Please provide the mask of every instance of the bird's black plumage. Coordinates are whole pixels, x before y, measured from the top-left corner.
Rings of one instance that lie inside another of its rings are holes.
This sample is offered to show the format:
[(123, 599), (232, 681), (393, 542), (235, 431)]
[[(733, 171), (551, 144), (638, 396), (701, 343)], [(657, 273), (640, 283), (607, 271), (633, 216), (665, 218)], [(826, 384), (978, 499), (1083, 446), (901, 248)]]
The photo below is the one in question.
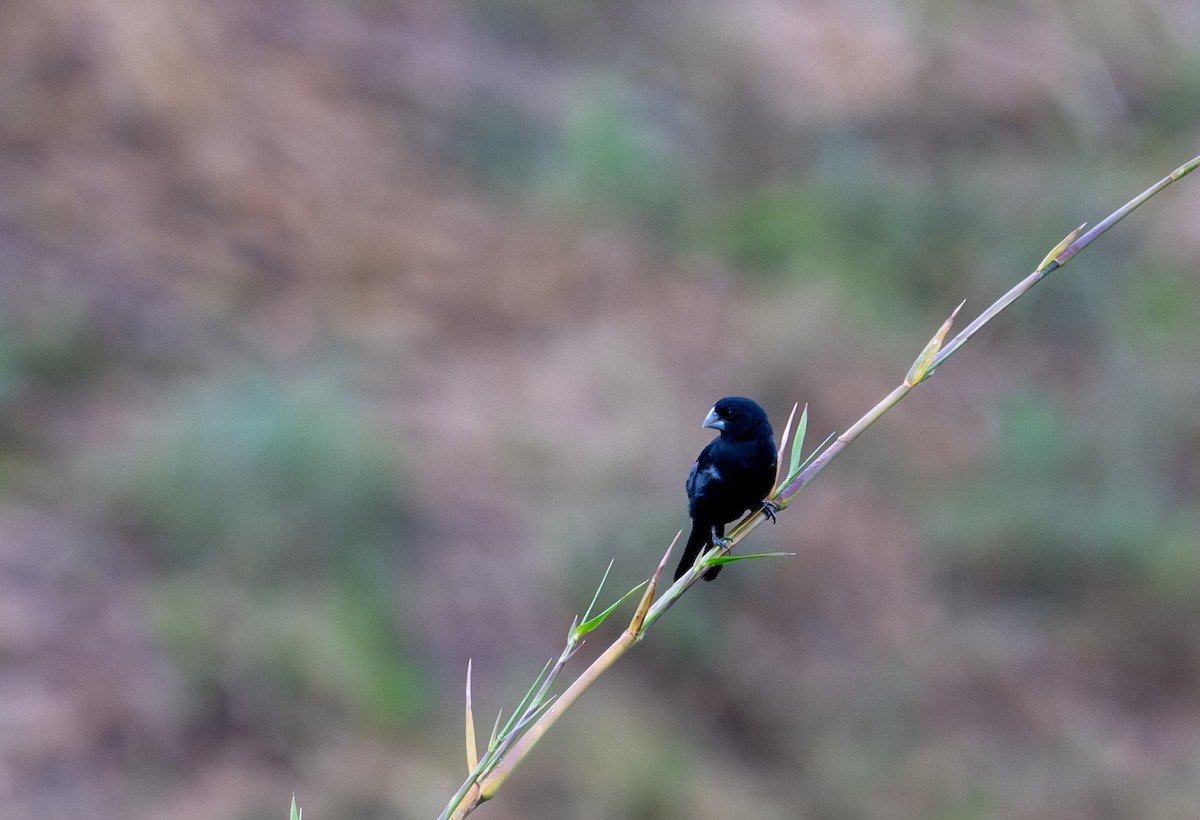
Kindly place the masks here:
[[(776, 474), (777, 450), (772, 429), (765, 411), (753, 400), (737, 397), (726, 397), (718, 401), (704, 421), (704, 426), (716, 429), (721, 433), (702, 450), (692, 468), (686, 483), (692, 529), (674, 578), (678, 579), (693, 566), (698, 556), (711, 547), (714, 533), (723, 538), (725, 525), (739, 518), (743, 513), (760, 507), (773, 486)], [(716, 565), (705, 572), (704, 580), (712, 581), (722, 568)]]

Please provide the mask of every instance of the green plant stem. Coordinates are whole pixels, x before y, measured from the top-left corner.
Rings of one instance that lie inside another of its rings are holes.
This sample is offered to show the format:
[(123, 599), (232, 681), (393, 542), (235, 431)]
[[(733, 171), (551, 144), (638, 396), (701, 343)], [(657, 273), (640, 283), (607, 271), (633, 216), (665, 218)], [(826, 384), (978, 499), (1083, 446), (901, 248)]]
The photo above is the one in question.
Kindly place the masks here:
[[(495, 768), (480, 780), (480, 802), (488, 800), (496, 793), (508, 776), (521, 762), (545, 733), (609, 667), (641, 639), (641, 634), (627, 630), (598, 657), (568, 687), (545, 712), (510, 748), (508, 752)], [(456, 813), (453, 818), (464, 817)]]
[(1200, 164), (1200, 155), (1181, 166), (1114, 212), (1073, 241), (1011, 289), (954, 337), (935, 358), (929, 370), (930, 374), (988, 322), (1015, 300), (1052, 272), (1063, 266), (1080, 251), (1147, 201), (1172, 183), (1194, 171)]
[[(495, 793), (546, 732), (608, 668), (642, 639), (646, 632), (704, 573), (706, 560), (726, 554), (770, 517), (761, 509), (745, 518), (732, 529), (724, 544), (716, 545), (687, 573), (669, 587), (657, 601), (653, 601), (657, 583), (672, 549), (668, 548), (649, 584), (633, 621), (610, 646), (569, 685), (562, 695), (521, 732), (526, 721), (521, 721), (490, 756), (495, 762), (486, 772), (474, 771), (441, 816), (460, 820)], [(908, 377), (807, 464), (786, 479), (770, 498), (782, 512), (847, 446), (934, 372), (951, 355), (1005, 308), (1151, 197), (1200, 166), (1198, 155), (1133, 199), (1078, 238), (1069, 237), (1035, 270), (993, 303), (943, 347), (941, 340), (950, 320), (918, 358)], [(573, 629), (566, 648), (525, 714), (532, 717), (562, 667), (576, 649)]]
[[(999, 298), (961, 331), (935, 355), (927, 370), (915, 384), (902, 383), (843, 434), (805, 468), (789, 479), (785, 486), (773, 496), (784, 508), (854, 439), (902, 399), (914, 387), (926, 379), (959, 348), (992, 319), (1049, 274), (1066, 264), (1071, 258), (1130, 213), (1173, 182), (1187, 175), (1200, 166), (1200, 155), (1181, 166), (1114, 212), (1081, 236), (1067, 244), (1063, 249)], [(747, 519), (735, 531), (735, 535), (751, 531), (761, 525), (768, 517), (761, 511)]]

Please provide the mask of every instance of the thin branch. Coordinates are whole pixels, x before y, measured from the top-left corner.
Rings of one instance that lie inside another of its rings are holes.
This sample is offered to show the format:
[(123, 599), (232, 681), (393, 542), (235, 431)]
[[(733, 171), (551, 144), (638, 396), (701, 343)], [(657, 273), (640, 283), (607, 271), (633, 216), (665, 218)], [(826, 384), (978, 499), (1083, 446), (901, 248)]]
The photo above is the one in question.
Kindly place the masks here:
[[(651, 627), (706, 571), (705, 563), (724, 556), (768, 519), (768, 514), (760, 508), (734, 526), (723, 544), (718, 544), (667, 589), (657, 601), (653, 600), (663, 569), (682, 531), (676, 535), (649, 581), (632, 620), (618, 638), (555, 699), (548, 694), (559, 673), (581, 645), (580, 632), (573, 622), (564, 651), (547, 674), (544, 669), (506, 726), (444, 810), (442, 819), (458, 820), (495, 795), (503, 783), (548, 730), (609, 667), (640, 640)], [(1200, 155), (1180, 167), (1117, 210), (1081, 236), (1078, 228), (1059, 243), (1035, 270), (986, 309), (946, 344), (942, 345), (961, 304), (944, 323), (916, 359), (903, 381), (840, 436), (805, 463), (793, 457), (788, 474), (769, 497), (777, 513), (787, 507), (845, 448), (917, 386), (930, 377), (938, 367), (1000, 312), (1151, 197), (1200, 166)], [(468, 749), (473, 744), (468, 681)], [(792, 447), (802, 447), (803, 422)], [(598, 616), (593, 627), (616, 607), (615, 603)], [(587, 612), (595, 605), (599, 589)]]

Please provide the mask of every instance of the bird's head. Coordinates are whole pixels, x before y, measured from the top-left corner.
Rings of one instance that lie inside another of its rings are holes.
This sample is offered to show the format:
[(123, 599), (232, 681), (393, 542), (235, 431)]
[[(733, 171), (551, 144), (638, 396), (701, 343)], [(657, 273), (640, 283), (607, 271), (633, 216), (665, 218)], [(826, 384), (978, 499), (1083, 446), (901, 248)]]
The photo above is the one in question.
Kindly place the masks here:
[(719, 400), (710, 411), (703, 422), (703, 426), (717, 430), (734, 438), (755, 433), (765, 426), (767, 437), (771, 436), (769, 421), (765, 411), (753, 400), (740, 397), (727, 397)]

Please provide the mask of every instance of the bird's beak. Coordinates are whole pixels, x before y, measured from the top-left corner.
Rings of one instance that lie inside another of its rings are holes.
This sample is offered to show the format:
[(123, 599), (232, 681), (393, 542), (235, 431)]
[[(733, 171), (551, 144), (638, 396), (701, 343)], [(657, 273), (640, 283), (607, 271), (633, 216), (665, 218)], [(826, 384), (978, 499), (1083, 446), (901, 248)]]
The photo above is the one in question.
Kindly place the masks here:
[(715, 408), (706, 416), (702, 426), (704, 427), (716, 429), (723, 432), (725, 428), (725, 420), (720, 418), (717, 414)]

